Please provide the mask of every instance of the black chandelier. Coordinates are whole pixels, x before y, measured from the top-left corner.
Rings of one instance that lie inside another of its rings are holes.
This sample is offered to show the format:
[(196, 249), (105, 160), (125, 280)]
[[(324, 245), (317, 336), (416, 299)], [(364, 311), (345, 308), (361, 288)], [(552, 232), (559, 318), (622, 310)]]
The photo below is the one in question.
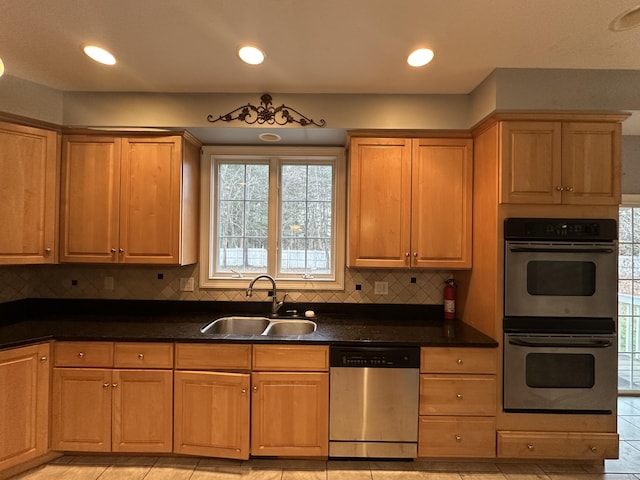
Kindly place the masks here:
[(207, 116), (207, 120), (212, 123), (219, 121), (230, 122), (230, 121), (239, 120), (248, 124), (269, 124), (286, 125), (292, 123), (296, 123), (302, 126), (314, 125), (318, 127), (323, 127), (326, 123), (323, 118), (318, 123), (302, 114), (293, 108), (283, 104), (277, 107), (272, 106), (272, 98), (270, 94), (265, 93), (260, 98), (260, 106), (255, 106), (249, 103), (239, 107), (226, 114), (216, 118), (211, 114)]

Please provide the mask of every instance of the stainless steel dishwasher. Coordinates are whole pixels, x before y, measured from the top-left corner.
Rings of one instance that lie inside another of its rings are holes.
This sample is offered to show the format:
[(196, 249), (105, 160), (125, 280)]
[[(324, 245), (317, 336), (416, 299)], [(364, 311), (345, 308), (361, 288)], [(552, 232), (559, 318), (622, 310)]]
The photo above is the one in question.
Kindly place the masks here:
[(419, 347), (331, 346), (330, 351), (330, 403), (329, 456), (337, 457), (417, 458), (419, 394), (419, 375), (420, 353)]

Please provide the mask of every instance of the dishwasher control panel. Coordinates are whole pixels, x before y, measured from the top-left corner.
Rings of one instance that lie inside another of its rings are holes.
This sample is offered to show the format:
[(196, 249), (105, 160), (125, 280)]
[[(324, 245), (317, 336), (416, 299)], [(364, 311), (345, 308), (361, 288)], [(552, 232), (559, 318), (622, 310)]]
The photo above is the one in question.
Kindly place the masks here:
[(361, 346), (332, 346), (330, 349), (330, 367), (337, 367), (376, 368), (419, 368), (420, 362), (420, 351), (419, 347), (379, 347), (369, 346), (365, 347)]

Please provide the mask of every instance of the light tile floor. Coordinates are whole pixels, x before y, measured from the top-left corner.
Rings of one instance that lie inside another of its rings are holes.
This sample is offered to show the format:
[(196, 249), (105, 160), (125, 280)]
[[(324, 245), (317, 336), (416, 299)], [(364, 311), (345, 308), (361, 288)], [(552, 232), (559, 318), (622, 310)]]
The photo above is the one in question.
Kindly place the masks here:
[(179, 457), (67, 455), (47, 464), (15, 477), (10, 480), (285, 480), (600, 480), (640, 480), (640, 397), (619, 397), (618, 428), (620, 436), (620, 458), (616, 460), (607, 460), (601, 465), (572, 462), (541, 463), (533, 464), (478, 462), (413, 462), (397, 461), (389, 462), (367, 461), (321, 461), (254, 459), (245, 462), (225, 460)]

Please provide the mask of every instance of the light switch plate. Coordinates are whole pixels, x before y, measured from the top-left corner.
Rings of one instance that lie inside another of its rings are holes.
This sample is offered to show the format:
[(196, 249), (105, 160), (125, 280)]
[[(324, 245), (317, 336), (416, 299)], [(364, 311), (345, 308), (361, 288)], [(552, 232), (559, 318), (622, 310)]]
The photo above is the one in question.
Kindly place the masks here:
[(382, 282), (374, 282), (374, 294), (377, 295), (388, 295), (388, 282), (384, 281), (385, 282), (380, 281)]
[(180, 279), (180, 290), (183, 291), (193, 292), (194, 290), (194, 277), (183, 277), (181, 278)]

